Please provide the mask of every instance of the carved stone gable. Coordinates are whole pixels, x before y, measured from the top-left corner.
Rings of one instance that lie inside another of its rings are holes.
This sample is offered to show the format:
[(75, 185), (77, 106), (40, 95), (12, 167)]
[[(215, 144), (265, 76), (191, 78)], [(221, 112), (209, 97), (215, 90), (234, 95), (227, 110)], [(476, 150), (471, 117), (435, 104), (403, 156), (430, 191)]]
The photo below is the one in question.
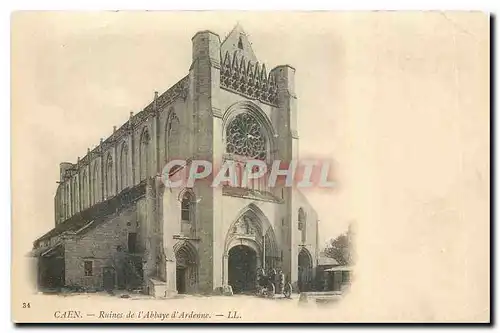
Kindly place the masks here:
[(254, 63), (248, 60), (243, 57), (239, 58), (236, 51), (232, 55), (226, 51), (221, 70), (221, 74), (220, 83), (221, 87), (227, 90), (241, 94), (251, 99), (255, 99), (267, 104), (276, 106), (278, 102), (278, 90), (276, 80), (273, 74), (268, 75), (264, 64), (260, 65), (258, 62)]
[(233, 234), (242, 235), (253, 236), (257, 235), (257, 230), (254, 223), (251, 218), (247, 216), (242, 216), (234, 225), (232, 231)]

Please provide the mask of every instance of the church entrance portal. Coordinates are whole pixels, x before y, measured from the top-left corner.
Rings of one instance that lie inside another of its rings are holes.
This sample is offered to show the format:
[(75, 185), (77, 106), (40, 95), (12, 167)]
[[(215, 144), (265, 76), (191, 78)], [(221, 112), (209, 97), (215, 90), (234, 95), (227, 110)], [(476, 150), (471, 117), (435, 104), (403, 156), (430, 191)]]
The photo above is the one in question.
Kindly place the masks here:
[(233, 289), (233, 293), (244, 293), (253, 292), (255, 288), (255, 284), (257, 260), (257, 253), (251, 248), (244, 245), (239, 245), (229, 249), (228, 266), (228, 282)]
[(197, 280), (198, 279), (197, 274), (197, 253), (195, 248), (190, 243), (186, 242), (180, 246), (175, 253), (176, 261), (176, 289), (179, 294), (188, 294), (196, 292)]
[(183, 294), (186, 293), (186, 268), (177, 266), (176, 271), (176, 287), (177, 291), (179, 294)]

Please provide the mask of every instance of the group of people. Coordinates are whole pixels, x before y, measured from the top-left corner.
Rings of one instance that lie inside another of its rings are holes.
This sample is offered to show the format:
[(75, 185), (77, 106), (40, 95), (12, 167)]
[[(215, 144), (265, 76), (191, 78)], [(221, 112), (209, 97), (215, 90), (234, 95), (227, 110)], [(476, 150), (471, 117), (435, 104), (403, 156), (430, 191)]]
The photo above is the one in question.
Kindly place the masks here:
[(268, 288), (272, 285), (270, 284), (274, 285), (274, 293), (282, 293), (285, 285), (285, 274), (279, 269), (273, 269), (275, 268), (269, 269), (267, 275), (263, 268), (259, 268), (257, 271), (257, 289)]

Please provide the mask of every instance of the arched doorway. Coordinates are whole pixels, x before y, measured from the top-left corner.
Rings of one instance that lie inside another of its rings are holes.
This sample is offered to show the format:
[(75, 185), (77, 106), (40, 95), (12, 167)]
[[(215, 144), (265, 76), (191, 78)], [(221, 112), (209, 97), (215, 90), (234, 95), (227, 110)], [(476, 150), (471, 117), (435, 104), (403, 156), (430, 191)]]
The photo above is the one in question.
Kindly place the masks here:
[(196, 289), (197, 277), (197, 257), (196, 250), (193, 245), (188, 242), (186, 242), (176, 250), (175, 254), (176, 260), (176, 289), (179, 294), (193, 293)]
[(232, 288), (234, 293), (242, 293), (253, 292), (255, 288), (255, 281), (257, 265), (257, 253), (251, 247), (244, 245), (238, 245), (230, 248), (228, 255), (228, 283)]
[(308, 250), (304, 248), (302, 248), (298, 256), (298, 288), (300, 292), (309, 291), (312, 289), (312, 258)]

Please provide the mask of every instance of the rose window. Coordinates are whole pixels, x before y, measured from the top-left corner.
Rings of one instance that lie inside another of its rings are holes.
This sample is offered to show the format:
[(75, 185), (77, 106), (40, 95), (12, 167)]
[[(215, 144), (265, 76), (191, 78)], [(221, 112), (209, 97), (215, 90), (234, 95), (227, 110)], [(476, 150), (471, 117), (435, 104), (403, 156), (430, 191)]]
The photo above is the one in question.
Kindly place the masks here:
[(248, 157), (254, 159), (264, 160), (266, 157), (266, 141), (260, 124), (249, 114), (243, 113), (234, 118), (226, 129), (227, 152), (233, 154)]

